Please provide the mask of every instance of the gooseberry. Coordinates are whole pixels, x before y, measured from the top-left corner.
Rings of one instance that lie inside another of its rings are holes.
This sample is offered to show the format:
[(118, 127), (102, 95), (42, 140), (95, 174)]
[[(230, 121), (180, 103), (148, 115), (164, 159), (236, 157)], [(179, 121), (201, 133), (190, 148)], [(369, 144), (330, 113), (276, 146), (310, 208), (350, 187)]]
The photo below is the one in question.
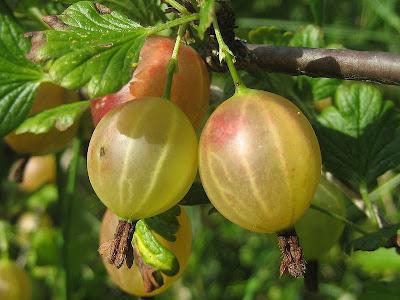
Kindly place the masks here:
[(50, 155), (38, 156), (34, 156), (29, 159), (24, 169), (22, 181), (19, 185), (22, 191), (29, 192), (33, 192), (41, 187), (45, 184), (50, 183), (55, 181), (56, 173), (56, 161), (54, 155), (48, 154)]
[(87, 166), (89, 178), (94, 190), (102, 202), (119, 217), (130, 220), (136, 220), (156, 215), (165, 211), (178, 203), (189, 189), (195, 177), (197, 169), (197, 137), (191, 124), (183, 112), (171, 102), (161, 98), (151, 97), (144, 97), (137, 101), (130, 101), (114, 108), (101, 120), (95, 129), (89, 145), (87, 159)]
[(220, 105), (209, 118), (202, 132), (199, 145), (199, 169), (202, 183), (209, 198), (217, 210), (230, 221), (254, 232), (276, 232), (290, 227), (303, 215), (309, 206), (319, 181), (321, 170), (321, 156), (317, 139), (311, 125), (299, 109), (288, 100), (278, 95), (263, 91), (245, 89)]
[[(159, 242), (176, 256), (180, 266), (180, 270), (175, 276), (170, 277), (163, 274), (164, 283), (160, 288), (148, 293), (144, 291), (144, 284), (138, 268), (135, 264), (130, 269), (124, 264), (119, 270), (112, 265), (110, 265), (103, 256), (103, 262), (113, 282), (123, 290), (128, 293), (138, 296), (147, 297), (159, 294), (167, 289), (174, 282), (181, 277), (187, 265), (191, 253), (192, 237), (191, 226), (187, 215), (185, 209), (181, 206), (181, 212), (177, 219), (180, 226), (176, 236), (176, 241), (172, 242), (168, 241), (153, 231), (152, 232)], [(113, 238), (118, 222), (118, 217), (109, 210), (107, 210), (102, 220), (100, 235), (100, 245)]]
[[(175, 40), (170, 38), (158, 36), (152, 36), (147, 39), (141, 50), (138, 64), (133, 74), (132, 80), (118, 92), (91, 101), (91, 109), (93, 120), (96, 125), (100, 120), (111, 108), (127, 101), (147, 96), (162, 97), (167, 75), (167, 67), (173, 51)], [(171, 101), (175, 103), (187, 116), (195, 128), (199, 126), (208, 108), (210, 88), (210, 81), (206, 66), (199, 54), (194, 49), (189, 46), (181, 45), (178, 56), (178, 67), (177, 71), (174, 75), (171, 93)]]

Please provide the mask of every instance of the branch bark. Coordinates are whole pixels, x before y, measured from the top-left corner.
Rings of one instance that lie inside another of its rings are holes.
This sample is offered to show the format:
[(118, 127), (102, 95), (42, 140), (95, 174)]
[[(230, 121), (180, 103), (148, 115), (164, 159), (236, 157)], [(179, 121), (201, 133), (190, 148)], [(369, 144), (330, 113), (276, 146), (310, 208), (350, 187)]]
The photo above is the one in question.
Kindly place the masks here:
[(252, 69), (255, 67), (271, 72), (284, 73), (292, 75), (304, 75), (312, 77), (325, 77), (352, 80), (366, 81), (370, 82), (394, 85), (400, 85), (400, 55), (392, 53), (364, 51), (308, 48), (249, 44), (247, 46), (253, 59), (251, 61), (250, 65), (241, 67)]

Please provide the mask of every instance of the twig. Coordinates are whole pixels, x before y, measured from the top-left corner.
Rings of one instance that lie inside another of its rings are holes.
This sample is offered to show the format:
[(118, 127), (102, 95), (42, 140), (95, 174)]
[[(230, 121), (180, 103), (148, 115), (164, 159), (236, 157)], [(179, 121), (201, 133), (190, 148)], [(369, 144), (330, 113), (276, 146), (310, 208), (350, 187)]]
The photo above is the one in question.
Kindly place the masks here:
[(304, 48), (300, 47), (291, 47), (267, 45), (253, 45), (249, 44), (248, 47), (251, 53), (254, 58), (249, 65), (242, 65), (241, 68), (250, 69), (257, 67), (272, 72), (284, 73), (294, 75), (304, 75), (312, 77), (325, 77), (352, 80), (356, 80), (395, 85), (400, 85), (400, 55), (392, 53), (367, 51)]

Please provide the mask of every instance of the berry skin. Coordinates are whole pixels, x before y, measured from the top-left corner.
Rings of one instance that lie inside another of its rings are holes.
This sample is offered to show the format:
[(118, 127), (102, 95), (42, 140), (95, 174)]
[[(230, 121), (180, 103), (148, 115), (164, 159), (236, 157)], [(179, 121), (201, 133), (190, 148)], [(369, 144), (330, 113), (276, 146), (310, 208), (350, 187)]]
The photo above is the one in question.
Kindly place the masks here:
[(246, 89), (246, 91), (235, 95), (220, 105), (213, 113), (204, 127), (199, 144), (199, 169), (202, 182), (206, 192), (212, 203), (219, 212), (230, 221), (251, 231), (269, 233), (283, 230), (293, 225), (305, 212), (309, 206), (320, 178), (321, 168), (321, 155), (317, 139), (309, 122), (297, 107), (285, 98), (268, 92)]
[[(91, 110), (94, 124), (97, 125), (100, 120), (110, 109), (127, 101), (138, 99), (145, 96), (162, 97), (167, 76), (167, 67), (174, 48), (175, 40), (170, 38), (158, 36), (152, 36), (147, 39), (141, 50), (138, 65), (133, 74), (132, 80), (119, 91), (115, 93), (91, 101)], [(205, 64), (200, 56), (191, 46), (181, 45), (178, 56), (178, 70), (174, 75), (171, 93), (171, 101), (177, 105), (187, 116), (195, 128), (199, 126), (208, 109), (210, 90), (210, 84), (209, 75)]]
[(129, 220), (136, 220), (160, 214), (178, 203), (188, 191), (194, 180), (197, 170), (197, 139), (194, 129), (185, 115), (171, 102), (161, 98), (145, 97), (138, 101), (129, 101), (111, 110), (98, 124), (93, 134), (89, 145), (87, 159), (87, 168), (90, 181), (97, 195), (106, 206), (121, 218)]

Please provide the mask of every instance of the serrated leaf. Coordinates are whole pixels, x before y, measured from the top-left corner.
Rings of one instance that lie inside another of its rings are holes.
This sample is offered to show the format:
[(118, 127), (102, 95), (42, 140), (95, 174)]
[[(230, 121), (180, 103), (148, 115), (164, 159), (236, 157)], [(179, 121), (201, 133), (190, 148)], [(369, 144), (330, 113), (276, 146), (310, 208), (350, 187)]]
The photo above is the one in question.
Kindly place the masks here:
[(212, 24), (215, 13), (215, 1), (213, 0), (203, 0), (200, 5), (199, 18), (199, 22), (198, 33), (200, 38), (203, 39), (206, 31), (210, 26)]
[(134, 247), (138, 250), (144, 262), (155, 269), (160, 271), (165, 274), (169, 276), (173, 276), (178, 273), (180, 268), (179, 263), (177, 259), (174, 254), (160, 243), (154, 236), (150, 229), (143, 220), (139, 220), (136, 224), (135, 231), (132, 242)]
[(316, 127), (324, 162), (326, 168), (339, 178), (350, 183), (357, 189), (361, 181), (365, 181), (370, 185), (375, 183), (377, 177), (400, 164), (400, 118), (399, 112), (394, 107), (393, 103), (389, 101), (383, 101), (381, 92), (377, 88), (364, 84), (354, 83), (349, 85), (344, 83), (337, 89), (333, 105), (323, 110), (322, 114), (318, 117)]
[(15, 20), (2, 0), (0, 0), (0, 137), (2, 137), (11, 131), (23, 121), (29, 112), (34, 98), (35, 92), (43, 75), (39, 67), (27, 60), (25, 56), (29, 48), (29, 42), (24, 38), (22, 29)]
[(40, 61), (53, 60), (49, 72), (52, 80), (69, 89), (76, 89), (87, 85), (89, 97), (93, 98), (114, 92), (118, 90), (131, 79), (133, 68), (137, 63), (141, 47), (150, 31), (118, 12), (88, 1), (82, 1), (72, 5), (59, 16), (46, 19), (55, 29), (42, 32), (36, 35), (33, 39), (34, 46), (29, 54), (32, 59)]
[(382, 228), (379, 230), (354, 240), (345, 248), (347, 252), (357, 251), (361, 250), (362, 251), (373, 251), (381, 247), (389, 247), (392, 238), (398, 234), (398, 230), (400, 230), (400, 224), (395, 224), (387, 227)]
[(318, 27), (313, 25), (309, 25), (295, 33), (289, 44), (292, 46), (300, 47), (319, 48), (324, 47), (324, 38), (323, 31)]
[(17, 128), (16, 133), (19, 134), (31, 132), (30, 133), (38, 134), (47, 132), (53, 128), (55, 128), (60, 131), (64, 131), (71, 127), (78, 118), (86, 111), (90, 104), (90, 101), (81, 101), (73, 103), (59, 106), (52, 109), (46, 110), (31, 117), (27, 119)]
[(169, 210), (159, 215), (149, 218), (144, 219), (144, 221), (149, 228), (161, 236), (165, 239), (171, 242), (176, 241), (176, 234), (178, 231), (180, 226), (177, 217), (181, 214), (181, 210), (179, 206), (175, 206)]

